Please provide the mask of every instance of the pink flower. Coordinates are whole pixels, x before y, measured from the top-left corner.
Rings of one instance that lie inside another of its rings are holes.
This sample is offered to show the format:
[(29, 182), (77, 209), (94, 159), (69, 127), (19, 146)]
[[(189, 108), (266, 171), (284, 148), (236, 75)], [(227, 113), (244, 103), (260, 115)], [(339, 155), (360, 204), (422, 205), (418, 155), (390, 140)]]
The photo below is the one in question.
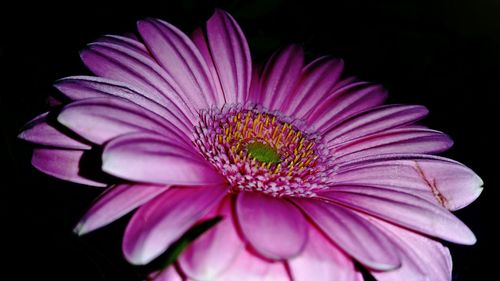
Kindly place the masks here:
[(482, 181), (472, 170), (453, 160), (431, 155), (447, 150), (453, 144), (447, 135), (416, 123), (428, 113), (423, 106), (383, 105), (387, 92), (379, 86), (342, 76), (343, 61), (325, 56), (305, 64), (302, 49), (292, 45), (275, 54), (261, 72), (253, 69), (246, 39), (232, 16), (219, 10), (208, 20), (205, 30), (197, 29), (190, 38), (166, 22), (150, 19), (137, 23), (141, 39), (106, 36), (88, 46), (81, 54), (83, 62), (98, 77), (80, 76), (63, 78), (55, 84), (62, 94), (63, 108), (58, 107), (32, 120), (19, 137), (36, 144), (32, 164), (43, 172), (62, 179), (94, 186), (108, 186), (74, 230), (81, 235), (103, 226), (139, 207), (126, 228), (123, 243), (124, 256), (133, 264), (146, 264), (156, 258), (198, 222), (219, 216), (224, 219), (200, 237), (181, 254), (176, 264), (155, 276), (162, 280), (363, 280), (353, 261), (364, 266), (379, 280), (451, 280), (451, 259), (448, 249), (435, 239), (470, 245), (477, 241), (472, 232), (450, 212), (465, 207), (481, 194)]

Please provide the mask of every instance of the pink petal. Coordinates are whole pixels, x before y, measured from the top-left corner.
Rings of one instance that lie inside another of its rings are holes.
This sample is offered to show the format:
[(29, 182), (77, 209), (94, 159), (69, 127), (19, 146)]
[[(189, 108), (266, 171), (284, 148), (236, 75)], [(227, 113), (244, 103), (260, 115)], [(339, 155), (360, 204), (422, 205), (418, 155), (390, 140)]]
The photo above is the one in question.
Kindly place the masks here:
[(449, 149), (453, 143), (451, 139), (446, 135), (440, 132), (428, 129), (415, 128), (411, 127), (403, 127), (388, 130), (355, 139), (351, 141), (340, 144), (334, 148), (335, 162), (340, 163), (375, 155), (379, 155), (393, 153), (438, 153)]
[(355, 281), (356, 271), (352, 259), (345, 254), (313, 226), (309, 226), (309, 240), (303, 252), (297, 257), (288, 261), (289, 268), (294, 281), (328, 281), (332, 280), (341, 281)]
[(426, 108), (421, 106), (386, 105), (364, 112), (337, 125), (334, 123), (327, 129), (325, 129), (323, 137), (330, 147), (345, 142), (361, 137), (409, 124), (413, 123), (426, 116), (428, 112)]
[(215, 103), (214, 93), (215, 89), (212, 85), (212, 79), (207, 65), (201, 54), (190, 38), (183, 33), (178, 29), (170, 24), (160, 20), (148, 19), (150, 20), (139, 21), (137, 25), (140, 33), (152, 55), (173, 81), (177, 83), (187, 101), (191, 102), (198, 109), (204, 109)]
[(304, 68), (301, 75), (302, 76), (293, 95), (290, 99), (288, 107), (282, 109), (284, 113), (294, 116), (298, 118), (302, 118), (320, 104), (328, 94), (332, 93), (339, 84), (340, 77), (344, 67), (343, 61), (339, 59), (334, 59), (323, 57), (312, 62), (305, 67)]
[(304, 217), (298, 209), (292, 204), (284, 199), (276, 198), (258, 193), (252, 192), (243, 192), (238, 195), (236, 206), (236, 212), (241, 229), (243, 234), (251, 245), (261, 254), (266, 257), (272, 259), (288, 259), (296, 256), (301, 253), (307, 240), (307, 224)]
[(70, 150), (51, 148), (45, 148), (39, 147), (34, 149), (31, 163), (36, 168), (42, 172), (57, 178), (82, 184), (103, 187), (107, 184), (82, 176), (81, 174), (80, 167), (84, 151), (80, 150)]
[(241, 253), (231, 266), (229, 270), (225, 271), (216, 281), (292, 281), (283, 263), (281, 262), (269, 262), (247, 251), (242, 251)]
[(374, 85), (366, 82), (355, 82), (357, 83), (352, 83), (338, 89), (326, 97), (318, 104), (313, 107), (313, 111), (307, 114), (306, 116), (308, 123), (316, 127), (319, 131), (323, 131), (354, 115), (379, 105), (383, 103), (387, 95), (387, 91), (378, 85)]
[(343, 207), (318, 200), (306, 199), (293, 199), (304, 211), (317, 226), (337, 245), (348, 254), (361, 263), (369, 268), (377, 270), (392, 270), (398, 268), (401, 264), (398, 251), (394, 244), (387, 238), (385, 234), (370, 222), (354, 212)]
[(243, 249), (243, 244), (236, 230), (233, 218), (230, 198), (226, 197), (217, 211), (210, 216), (218, 215), (224, 218), (222, 220), (193, 242), (183, 251), (178, 260), (180, 266), (185, 274), (195, 280), (218, 280), (218, 277), (226, 270), (227, 270)]
[(168, 189), (168, 186), (163, 186), (143, 184), (124, 183), (126, 184), (118, 184), (110, 187), (96, 199), (92, 206), (86, 213), (75, 228), (73, 231), (79, 235), (82, 235), (104, 226), (116, 220), (136, 208), (147, 202)]
[(37, 144), (42, 145), (61, 148), (70, 149), (89, 150), (91, 146), (83, 142), (72, 137), (68, 136), (68, 134), (63, 132), (59, 129), (47, 123), (48, 112), (40, 115), (35, 118), (26, 124), (25, 127), (18, 137), (26, 141)]
[(210, 50), (212, 60), (218, 75), (221, 86), (227, 103), (242, 103), (246, 101), (250, 83), (252, 67), (249, 48), (246, 39), (236, 21), (227, 13), (221, 10), (216, 9), (215, 14), (207, 21), (207, 39)]
[(222, 183), (223, 179), (212, 167), (209, 163), (196, 152), (192, 150), (187, 150), (184, 146), (174, 139), (168, 139), (161, 135), (142, 133), (136, 133), (121, 136), (114, 139), (107, 143), (104, 149), (102, 157), (103, 162), (102, 167), (104, 171), (115, 176), (132, 181), (175, 185), (196, 185), (217, 184)]
[(319, 196), (338, 203), (353, 209), (369, 214), (398, 225), (432, 236), (453, 242), (463, 244), (473, 244), (477, 241), (471, 230), (446, 209), (440, 205), (434, 204), (420, 198), (407, 193), (365, 186), (350, 186), (343, 188), (339, 186), (318, 194)]
[(450, 210), (457, 210), (466, 206), (472, 202), (478, 197), (482, 190), (482, 181), (480, 177), (471, 170), (465, 166), (452, 160), (440, 157), (425, 155), (414, 155), (396, 154), (389, 156), (373, 157), (347, 163), (339, 168), (335, 177), (335, 185), (355, 184), (373, 186), (378, 186), (401, 187), (406, 189), (410, 192), (417, 191), (423, 191), (432, 195), (433, 202), (438, 203)]
[(374, 271), (370, 273), (378, 280), (381, 281), (420, 280), (449, 281), (453, 278), (451, 276), (452, 270), (452, 262), (449, 250), (438, 242), (382, 221), (376, 220), (377, 225), (387, 234), (400, 249), (402, 260), (402, 267), (394, 271), (384, 272), (380, 272)]
[(173, 127), (178, 128), (186, 132), (190, 132), (193, 126), (190, 120), (184, 117), (183, 114), (175, 104), (166, 101), (139, 89), (134, 89), (134, 87), (127, 84), (104, 78), (89, 76), (75, 76), (61, 79), (56, 82), (55, 87), (59, 90), (66, 96), (72, 100), (79, 100), (91, 98), (110, 97), (117, 97), (125, 99), (154, 113), (169, 121)]
[(304, 60), (303, 50), (300, 46), (292, 45), (273, 55), (265, 67), (262, 75), (260, 99), (255, 101), (253, 101), (271, 110), (286, 108), (289, 101), (292, 90), (293, 90), (301, 72)]
[(119, 45), (103, 42), (98, 42), (90, 45), (85, 49), (80, 54), (83, 61), (88, 68), (97, 75), (102, 77), (124, 82), (138, 88), (140, 92), (146, 92), (150, 96), (154, 96), (154, 100), (161, 104), (173, 104), (178, 107), (185, 117), (190, 120), (193, 124), (196, 120), (196, 109), (179, 94), (182, 92), (175, 81), (150, 57), (146, 55), (141, 51), (123, 44)]
[(138, 39), (134, 34), (129, 34), (134, 36), (135, 37), (128, 36), (128, 37), (116, 35), (106, 35), (98, 39), (97, 42), (101, 42), (110, 43), (112, 44), (124, 46), (131, 49), (134, 49), (134, 51), (141, 53), (144, 55), (149, 56), (149, 54), (147, 48)]
[(171, 265), (167, 267), (167, 268), (160, 271), (154, 272), (149, 275), (147, 280), (156, 281), (186, 281), (177, 271), (174, 265)]
[(182, 143), (187, 145), (190, 141), (184, 133), (171, 128), (166, 120), (144, 108), (130, 102), (124, 99), (111, 97), (101, 98), (86, 99), (74, 102), (64, 107), (57, 119), (62, 124), (74, 132), (86, 139), (94, 143), (101, 145), (113, 138), (121, 135), (133, 132), (153, 132), (181, 140), (185, 140)]
[(141, 207), (132, 217), (126, 229), (123, 244), (123, 251), (127, 260), (133, 264), (139, 265), (143, 265), (148, 263), (165, 251), (171, 244), (177, 240), (202, 217), (215, 206), (219, 203), (227, 191), (225, 187), (210, 186), (202, 187), (184, 187), (172, 188), (163, 193)]

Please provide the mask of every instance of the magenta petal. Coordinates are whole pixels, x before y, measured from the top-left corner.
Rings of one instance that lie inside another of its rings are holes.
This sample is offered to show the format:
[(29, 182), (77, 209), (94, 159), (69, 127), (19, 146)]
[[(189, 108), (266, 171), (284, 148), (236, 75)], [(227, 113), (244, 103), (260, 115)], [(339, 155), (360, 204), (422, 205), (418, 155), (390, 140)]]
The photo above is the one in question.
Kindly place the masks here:
[(144, 184), (137, 184), (127, 183), (125, 184), (118, 184), (110, 187), (98, 198), (80, 221), (74, 230), (78, 235), (82, 235), (104, 226), (116, 220), (136, 208), (147, 202), (168, 189), (168, 186), (163, 186)]
[(149, 56), (148, 50), (147, 49), (138, 39), (134, 34), (129, 34), (135, 36), (133, 37), (128, 37), (116, 35), (106, 35), (98, 39), (97, 42), (103, 42), (110, 43), (115, 45), (119, 45), (132, 49), (137, 52), (141, 53), (144, 55)]
[(416, 191), (420, 192), (423, 191), (432, 196), (433, 202), (441, 204), (446, 208), (453, 211), (464, 207), (474, 201), (480, 194), (482, 190), (482, 179), (470, 169), (459, 163), (445, 158), (426, 155), (414, 155), (396, 154), (376, 157), (369, 157), (358, 161), (348, 162), (340, 166), (335, 177), (335, 185), (355, 184), (373, 186), (384, 186), (405, 188), (409, 192)]
[(292, 204), (286, 200), (252, 192), (243, 192), (238, 195), (236, 206), (236, 211), (239, 223), (243, 234), (249, 242), (260, 254), (271, 259), (288, 259), (298, 255), (303, 249), (307, 240), (307, 224), (304, 217), (298, 209)]
[(378, 281), (422, 280), (443, 281), (449, 281), (453, 278), (451, 277), (452, 269), (452, 262), (449, 250), (438, 242), (382, 221), (376, 220), (377, 224), (391, 239), (400, 249), (402, 260), (402, 267), (396, 271), (382, 272), (372, 271), (371, 273)]
[(152, 55), (159, 64), (178, 85), (187, 100), (191, 103), (198, 109), (209, 108), (211, 104), (215, 104), (213, 93), (215, 89), (212, 85), (213, 84), (209, 69), (201, 54), (190, 38), (183, 33), (178, 29), (170, 24), (160, 20), (148, 19), (150, 20), (139, 21), (137, 25), (140, 33)]
[(152, 112), (157, 114), (172, 123), (172, 125), (186, 132), (190, 131), (193, 125), (189, 119), (185, 118), (179, 108), (170, 102), (159, 98), (147, 92), (136, 89), (132, 86), (127, 84), (105, 78), (89, 76), (74, 76), (61, 79), (56, 82), (55, 87), (71, 100), (79, 100), (92, 98), (109, 97), (116, 97), (125, 99)]
[(300, 46), (292, 45), (274, 54), (269, 61), (264, 69), (262, 76), (263, 78), (261, 87), (260, 100), (253, 101), (271, 110), (287, 108), (287, 105), (290, 100), (290, 94), (294, 88), (302, 69), (304, 58), (303, 50)]
[(47, 119), (48, 113), (43, 113), (35, 118), (27, 124), (26, 123), (24, 130), (19, 134), (19, 138), (29, 142), (41, 145), (63, 148), (68, 149), (73, 149), (86, 150), (91, 148), (91, 146), (78, 140), (69, 136), (53, 126), (47, 123)]
[(217, 9), (214, 14), (207, 22), (207, 39), (214, 65), (227, 103), (242, 103), (246, 101), (250, 83), (252, 67), (249, 48), (246, 39), (236, 21), (226, 12)]
[(344, 253), (313, 226), (309, 226), (309, 237), (308, 242), (303, 252), (298, 256), (288, 261), (289, 268), (294, 281), (329, 281), (333, 280), (340, 281), (355, 281), (356, 270), (352, 259)]
[(160, 271), (154, 272), (149, 275), (147, 280), (154, 281), (188, 281), (182, 277), (177, 271), (174, 264), (167, 267), (167, 268)]
[(365, 186), (353, 186), (345, 188), (339, 187), (332, 188), (328, 191), (318, 194), (319, 196), (365, 213), (378, 217), (382, 219), (425, 234), (453, 242), (463, 244), (474, 244), (476, 239), (472, 231), (446, 209), (438, 204), (434, 204), (415, 196), (406, 193), (383, 189)]
[(104, 148), (102, 159), (102, 169), (109, 174), (132, 181), (175, 185), (197, 185), (218, 184), (223, 182), (223, 178), (219, 174), (215, 172), (211, 165), (195, 151), (186, 149), (185, 146), (174, 139), (169, 139), (161, 135), (142, 133), (136, 133), (118, 137), (110, 141)]
[(229, 268), (238, 255), (243, 249), (244, 246), (236, 230), (232, 213), (231, 202), (230, 198), (226, 197), (217, 211), (213, 215), (222, 216), (222, 220), (193, 242), (184, 250), (178, 259), (179, 266), (186, 275), (195, 280), (217, 280), (222, 273)]
[(335, 162), (340, 163), (375, 155), (402, 153), (426, 153), (430, 154), (442, 152), (450, 148), (454, 142), (446, 135), (440, 132), (428, 129), (408, 127), (402, 127), (388, 130), (356, 139), (339, 145), (334, 147)]
[(348, 254), (361, 263), (369, 268), (377, 270), (392, 270), (398, 268), (401, 264), (398, 251), (394, 244), (389, 240), (384, 233), (367, 220), (354, 212), (343, 207), (318, 200), (308, 199), (293, 199), (304, 211), (317, 226), (337, 245)]
[(103, 187), (107, 184), (93, 180), (80, 175), (80, 162), (84, 153), (82, 150), (70, 150), (50, 148), (35, 148), (33, 152), (32, 161), (32, 165), (40, 171), (57, 178), (82, 184)]
[(169, 189), (151, 201), (142, 206), (133, 216), (128, 225), (125, 232), (123, 244), (123, 251), (127, 260), (133, 264), (142, 265), (147, 264), (162, 253), (174, 242), (178, 239), (203, 216), (219, 203), (227, 191), (225, 187), (210, 186), (202, 187), (190, 187), (184, 186)]
[(62, 124), (70, 129), (82, 137), (94, 143), (101, 145), (113, 138), (117, 136), (133, 132), (155, 132), (162, 135), (174, 137), (180, 140), (184, 140), (184, 144), (190, 143), (188, 137), (178, 130), (172, 129), (168, 122), (159, 116), (142, 107), (123, 99), (111, 97), (101, 98), (86, 99), (74, 102), (64, 107), (57, 119)]
[(340, 84), (339, 81), (344, 65), (342, 60), (323, 57), (312, 62), (305, 67), (304, 68), (301, 75), (302, 76), (291, 98), (287, 107), (282, 109), (287, 114), (295, 116), (298, 118), (303, 118), (306, 113), (310, 112), (322, 102), (327, 95), (333, 92), (336, 87)]
[(427, 115), (428, 111), (425, 107), (420, 106), (386, 105), (364, 112), (337, 125), (333, 124), (329, 125), (329, 128), (324, 130), (324, 140), (331, 146), (371, 134), (413, 123), (421, 119)]

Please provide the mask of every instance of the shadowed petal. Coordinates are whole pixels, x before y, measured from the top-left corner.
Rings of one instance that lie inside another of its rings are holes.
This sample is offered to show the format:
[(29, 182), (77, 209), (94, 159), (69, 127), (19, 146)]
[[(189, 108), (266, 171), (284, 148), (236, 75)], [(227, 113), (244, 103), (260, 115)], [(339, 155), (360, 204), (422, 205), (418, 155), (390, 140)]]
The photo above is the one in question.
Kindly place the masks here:
[(202, 187), (185, 187), (171, 188), (144, 205), (134, 214), (126, 229), (123, 244), (123, 251), (127, 260), (133, 264), (142, 265), (148, 263), (165, 251), (170, 245), (178, 239), (201, 218), (215, 206), (218, 204), (227, 191), (225, 187), (210, 186)]
[(107, 184), (84, 177), (80, 173), (80, 164), (85, 151), (79, 150), (69, 150), (50, 148), (40, 148), (34, 148), (32, 159), (32, 165), (40, 171), (52, 176), (65, 180), (87, 185), (104, 187)]
[(254, 192), (243, 192), (238, 195), (236, 206), (236, 211), (239, 223), (243, 234), (249, 242), (259, 253), (268, 258), (273, 259), (288, 259), (298, 255), (303, 249), (307, 240), (307, 224), (303, 215), (295, 206), (287, 201), (258, 193)]
[(216, 9), (214, 15), (208, 20), (206, 28), (208, 45), (210, 49), (210, 53), (227, 103), (242, 103), (246, 102), (248, 92), (250, 83), (252, 66), (249, 48), (246, 39), (236, 21), (227, 13), (221, 10)]
[(356, 281), (356, 271), (352, 259), (344, 253), (313, 226), (309, 226), (309, 237), (308, 242), (304, 250), (299, 256), (288, 261), (289, 268), (294, 281), (329, 281), (333, 280), (340, 281)]
[(160, 135), (144, 133), (134, 133), (115, 138), (105, 145), (102, 157), (103, 162), (102, 168), (105, 172), (124, 179), (141, 182), (176, 185), (201, 185), (222, 183), (223, 179), (212, 167), (208, 162), (192, 149), (189, 150), (183, 145), (173, 139), (169, 139)]
[(392, 270), (398, 268), (401, 264), (398, 251), (394, 244), (389, 241), (385, 234), (371, 223), (354, 212), (343, 207), (318, 200), (306, 199), (293, 199), (320, 229), (337, 245), (348, 254), (361, 263), (369, 268), (377, 270)]
[(365, 186), (352, 186), (343, 188), (341, 187), (329, 189), (330, 191), (322, 192), (318, 194), (319, 196), (357, 210), (373, 215), (382, 219), (425, 234), (453, 242), (463, 244), (474, 244), (476, 239), (472, 231), (446, 209), (439, 205), (431, 203), (416, 196), (401, 192)]
[(82, 235), (104, 226), (116, 220), (136, 208), (147, 202), (168, 189), (168, 186), (163, 186), (144, 184), (138, 184), (126, 183), (111, 186), (93, 203), (91, 208), (86, 213), (75, 228), (73, 231), (79, 235)]
[(147, 280), (156, 281), (188, 281), (182, 277), (177, 271), (174, 264), (167, 267), (167, 268), (160, 271), (154, 272), (149, 275)]

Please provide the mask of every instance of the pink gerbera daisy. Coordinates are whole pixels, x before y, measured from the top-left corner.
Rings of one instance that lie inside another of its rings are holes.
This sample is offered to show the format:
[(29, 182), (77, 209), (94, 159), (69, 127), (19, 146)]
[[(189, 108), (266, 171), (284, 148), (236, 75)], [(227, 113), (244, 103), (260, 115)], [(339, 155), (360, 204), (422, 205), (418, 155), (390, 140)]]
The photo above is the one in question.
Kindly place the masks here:
[(476, 239), (471, 231), (450, 212), (468, 205), (481, 194), (482, 180), (467, 167), (452, 160), (432, 155), (449, 149), (453, 142), (444, 134), (417, 124), (427, 113), (426, 107), (409, 105), (382, 105), (387, 93), (382, 87), (342, 75), (343, 61), (325, 56), (305, 64), (302, 48), (291, 46), (275, 53), (261, 72), (252, 67), (247, 41), (234, 19), (219, 9), (208, 21), (205, 29), (198, 29), (190, 37), (162, 20), (149, 19), (138, 22), (140, 39), (107, 35), (81, 52), (82, 61), (98, 77), (80, 76), (63, 78), (55, 84), (63, 96), (62, 105), (34, 119), (21, 134), (21, 138), (36, 144), (32, 162), (36, 168), (52, 176), (88, 185), (107, 187), (74, 230), (80, 235), (104, 226), (138, 207), (124, 233), (123, 253), (132, 264), (147, 264), (161, 254), (197, 223), (216, 217), (224, 218), (186, 248), (174, 265), (153, 276), (159, 280), (363, 280), (354, 263), (365, 267), (379, 280), (451, 280), (451, 258), (448, 250), (435, 238), (461, 244), (474, 244)]

